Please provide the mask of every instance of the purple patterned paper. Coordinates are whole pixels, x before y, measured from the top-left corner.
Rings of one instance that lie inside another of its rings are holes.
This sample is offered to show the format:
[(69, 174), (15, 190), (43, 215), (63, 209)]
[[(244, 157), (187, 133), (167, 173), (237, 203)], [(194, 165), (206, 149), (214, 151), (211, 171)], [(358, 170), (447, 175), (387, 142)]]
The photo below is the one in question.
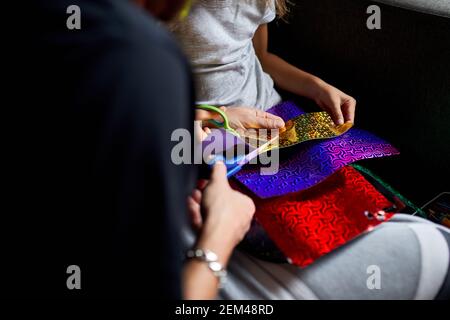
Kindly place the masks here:
[(280, 117), (285, 121), (287, 121), (294, 118), (306, 113), (294, 103), (290, 101), (286, 101), (279, 104), (267, 110), (267, 112), (275, 115)]
[[(311, 187), (319, 183), (341, 168), (354, 162), (366, 159), (398, 155), (399, 151), (389, 143), (364, 130), (353, 128), (342, 136), (331, 139), (306, 142), (291, 148), (296, 148), (295, 152), (286, 159), (280, 161), (280, 168), (278, 174), (261, 176), (259, 166), (248, 166), (235, 175), (236, 179), (261, 198), (269, 198), (303, 190)], [(286, 120), (290, 119), (303, 113), (291, 101), (274, 107), (268, 111), (279, 116)], [(281, 155), (284, 150), (280, 150)]]

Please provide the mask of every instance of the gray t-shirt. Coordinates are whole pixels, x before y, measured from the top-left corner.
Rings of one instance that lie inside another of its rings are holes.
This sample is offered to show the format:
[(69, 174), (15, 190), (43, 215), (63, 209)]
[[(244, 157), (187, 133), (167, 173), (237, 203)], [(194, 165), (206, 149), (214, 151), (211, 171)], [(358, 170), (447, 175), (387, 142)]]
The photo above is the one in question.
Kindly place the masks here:
[(264, 72), (255, 52), (252, 41), (255, 32), (260, 25), (268, 23), (275, 19), (275, 4), (272, 0), (267, 6), (267, 1), (263, 0), (197, 0), (188, 17), (171, 28), (180, 42), (192, 65), (196, 84), (197, 103), (225, 106), (242, 106), (255, 107), (265, 110), (280, 102), (281, 98), (274, 88), (274, 83), (270, 76)]

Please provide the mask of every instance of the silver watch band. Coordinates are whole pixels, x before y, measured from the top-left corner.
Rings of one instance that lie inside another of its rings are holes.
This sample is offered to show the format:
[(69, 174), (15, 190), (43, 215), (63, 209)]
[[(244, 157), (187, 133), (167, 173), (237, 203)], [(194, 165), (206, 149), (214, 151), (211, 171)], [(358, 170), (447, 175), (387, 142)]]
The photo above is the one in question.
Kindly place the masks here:
[(213, 252), (207, 249), (196, 248), (192, 250), (187, 251), (186, 255), (187, 259), (197, 259), (206, 263), (207, 263), (208, 267), (219, 280), (219, 288), (221, 288), (225, 285), (226, 281), (227, 271), (225, 270), (220, 262), (218, 262), (218, 256)]

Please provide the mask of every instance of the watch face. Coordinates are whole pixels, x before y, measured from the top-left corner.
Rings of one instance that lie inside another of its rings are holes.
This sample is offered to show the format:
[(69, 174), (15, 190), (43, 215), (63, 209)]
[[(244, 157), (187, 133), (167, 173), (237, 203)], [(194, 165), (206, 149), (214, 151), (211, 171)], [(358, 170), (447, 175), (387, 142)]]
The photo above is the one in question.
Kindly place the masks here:
[(222, 265), (220, 263), (216, 262), (212, 262), (208, 264), (210, 265), (209, 266), (212, 271), (217, 272), (218, 272), (222, 270)]
[(214, 252), (208, 251), (205, 252), (205, 257), (207, 261), (213, 262), (217, 261), (218, 257), (217, 256)]

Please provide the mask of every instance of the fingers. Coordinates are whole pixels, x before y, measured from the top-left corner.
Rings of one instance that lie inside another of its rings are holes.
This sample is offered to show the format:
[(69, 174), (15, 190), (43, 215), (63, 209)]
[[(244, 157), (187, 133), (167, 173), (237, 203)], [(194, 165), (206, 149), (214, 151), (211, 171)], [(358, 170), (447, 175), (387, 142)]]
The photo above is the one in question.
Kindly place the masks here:
[(240, 128), (238, 128), (234, 130), (241, 136), (244, 136), (246, 133), (248, 129)]
[(202, 192), (198, 189), (197, 189), (193, 191), (191, 195), (192, 199), (198, 203), (201, 203), (202, 199)]
[(284, 127), (285, 125), (285, 123), (282, 118), (275, 116), (272, 115), (271, 117), (267, 117), (262, 120), (265, 120), (265, 125), (264, 127), (268, 129), (279, 129)]
[(356, 106), (357, 103), (355, 99), (349, 96), (348, 96), (344, 102), (344, 103), (342, 106), (342, 108), (344, 119), (346, 122), (350, 122), (354, 123)]
[(268, 120), (268, 128), (274, 128), (276, 129), (281, 128), (285, 126), (285, 122), (284, 121), (281, 117), (265, 112), (262, 111), (264, 118)]
[(194, 131), (195, 141), (196, 143), (200, 143), (201, 141), (205, 140), (207, 136), (211, 133), (211, 131), (210, 129), (205, 127), (204, 129), (202, 126), (202, 122), (200, 121), (195, 121), (194, 124)]
[(198, 190), (199, 190), (203, 191), (206, 187), (209, 181), (205, 179), (201, 179), (197, 182), (197, 186)]
[(341, 108), (341, 104), (340, 99), (334, 99), (332, 100), (332, 104), (333, 105), (329, 106), (329, 110), (328, 110), (333, 120), (336, 125), (340, 125), (344, 124), (344, 117)]
[(210, 183), (224, 182), (227, 182), (227, 169), (224, 163), (220, 161), (219, 160), (214, 166), (212, 170)]
[(201, 228), (203, 223), (201, 213), (201, 209), (200, 202), (198, 202), (192, 197), (194, 196), (189, 196), (191, 197), (188, 197), (187, 201), (189, 216), (192, 225), (195, 229), (199, 229)]
[(281, 117), (263, 111), (256, 108), (255, 112), (255, 116), (257, 123), (258, 128), (277, 129), (283, 128), (285, 125), (285, 123)]
[(212, 113), (208, 111), (204, 110), (196, 109), (195, 114), (195, 120), (198, 121), (208, 120), (212, 118)]

